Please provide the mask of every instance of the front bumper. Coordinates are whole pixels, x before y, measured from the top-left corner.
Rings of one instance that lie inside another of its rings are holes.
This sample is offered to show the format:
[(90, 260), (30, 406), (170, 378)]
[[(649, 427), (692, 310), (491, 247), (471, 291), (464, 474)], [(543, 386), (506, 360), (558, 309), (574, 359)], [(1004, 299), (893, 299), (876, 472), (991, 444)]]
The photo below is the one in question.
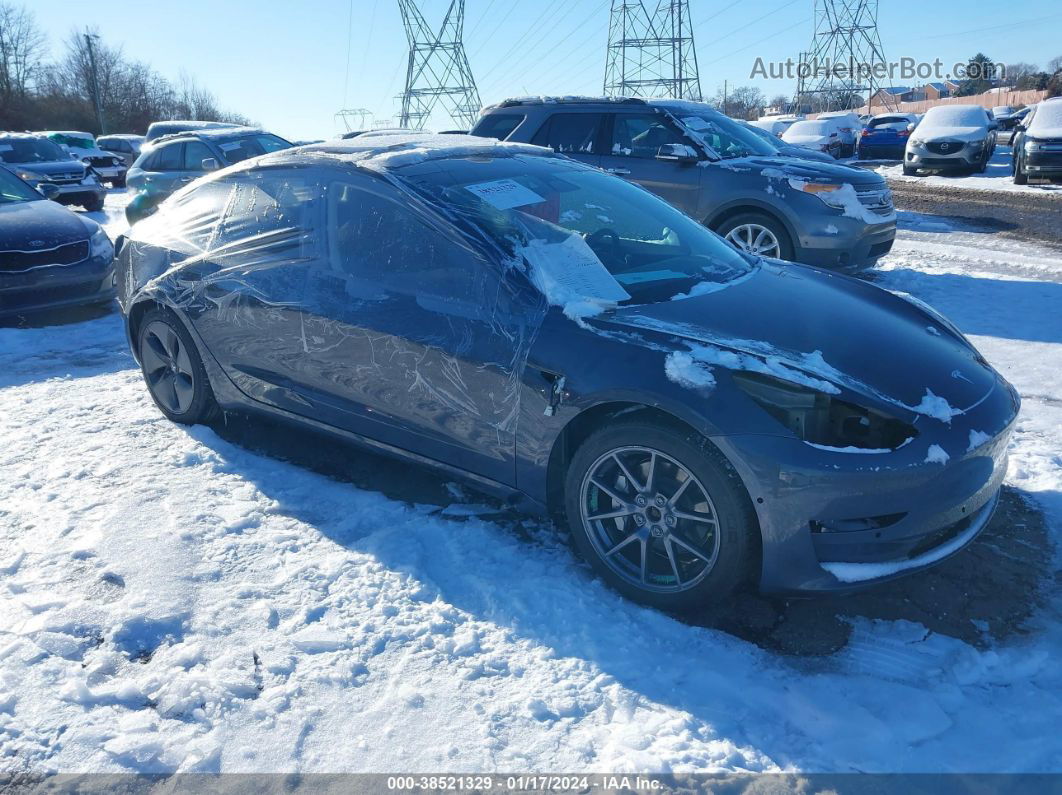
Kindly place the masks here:
[[(802, 595), (853, 590), (899, 577), (932, 566), (971, 543), (991, 519), (1006, 470), (1007, 448), (1015, 419), (1016, 398), (1003, 381), (971, 416), (968, 424), (943, 434), (922, 434), (904, 448), (884, 454), (857, 454), (816, 450), (796, 439), (764, 436), (728, 437), (719, 444), (738, 468), (752, 495), (762, 534), (761, 590), (767, 593)], [(1004, 427), (974, 450), (967, 450), (969, 431), (1011, 417)], [(931, 439), (943, 445), (951, 457), (945, 464), (924, 462)]]
[(92, 167), (101, 180), (110, 181), (124, 178), (128, 169), (124, 166), (118, 166), (114, 167)]
[(17, 273), (0, 273), (0, 317), (24, 314), (72, 306), (104, 302), (114, 298), (116, 294), (113, 276), (114, 266), (112, 257), (98, 257), (68, 266), (50, 266)]
[(905, 164), (911, 167), (930, 170), (953, 169), (967, 169), (979, 166), (985, 156), (984, 146), (973, 147), (967, 144), (953, 152), (943, 153), (933, 152), (924, 147), (910, 147), (905, 151)]
[(843, 216), (839, 217), (819, 215), (805, 220), (805, 229), (797, 242), (796, 260), (800, 262), (821, 267), (840, 270), (857, 270), (872, 266), (878, 259), (890, 252), (896, 237), (896, 225), (895, 216), (890, 220), (883, 219), (883, 223), (870, 225), (863, 221)]
[(1062, 147), (1058, 150), (1038, 151), (1026, 152), (1024, 170), (1031, 176), (1040, 176), (1045, 177), (1062, 176)]

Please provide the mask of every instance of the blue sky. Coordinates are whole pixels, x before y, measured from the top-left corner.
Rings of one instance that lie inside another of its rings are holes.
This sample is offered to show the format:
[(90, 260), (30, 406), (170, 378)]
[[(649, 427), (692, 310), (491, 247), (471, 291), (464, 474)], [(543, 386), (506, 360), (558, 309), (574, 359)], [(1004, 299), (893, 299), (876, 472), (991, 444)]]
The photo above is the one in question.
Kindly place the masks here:
[[(342, 107), (368, 107), (380, 121), (395, 115), (404, 76), (406, 44), (396, 0), (256, 0), (182, 0), (178, 4), (137, 0), (79, 3), (63, 0), (33, 0), (28, 3), (56, 53), (71, 31), (94, 25), (105, 40), (171, 78), (188, 71), (216, 93), (222, 105), (245, 114), (279, 134), (295, 139), (328, 137), (341, 129), (333, 114)], [(466, 0), (466, 49), (485, 104), (515, 94), (601, 94), (610, 0)], [(980, 49), (998, 61), (1040, 64), (1062, 54), (1062, 9), (1056, 0), (1020, 0), (1011, 4), (978, 0), (882, 0), (879, 25), (886, 56), (891, 61), (904, 56), (921, 60), (964, 61)], [(794, 57), (811, 43), (813, 0), (690, 0), (704, 95), (711, 97), (722, 84), (759, 86), (767, 95), (792, 91), (792, 83), (749, 79), (755, 59), (778, 60)], [(429, 22), (440, 21), (449, 0), (420, 0)], [(434, 118), (436, 129), (452, 125), (446, 118)]]

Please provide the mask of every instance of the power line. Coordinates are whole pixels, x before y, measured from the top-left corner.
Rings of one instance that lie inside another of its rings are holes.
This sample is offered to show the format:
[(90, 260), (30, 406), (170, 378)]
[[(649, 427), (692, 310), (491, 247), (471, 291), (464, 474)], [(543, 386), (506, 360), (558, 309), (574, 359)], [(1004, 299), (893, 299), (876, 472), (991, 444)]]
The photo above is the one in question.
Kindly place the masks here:
[[(553, 29), (557, 27), (578, 7), (573, 3), (569, 5), (568, 10), (555, 20), (553, 25), (541, 31), (542, 35), (537, 38), (534, 42), (529, 44), (517, 58), (507, 64), (502, 72), (496, 72), (497, 66), (501, 66), (501, 60), (489, 73), (493, 76), (492, 85), (508, 80), (528, 58), (538, 56), (537, 48), (543, 43)], [(517, 45), (513, 45), (511, 49), (515, 50)]]
[(701, 101), (701, 92), (695, 45), (690, 21), (688, 0), (660, 0), (652, 11), (646, 8), (644, 0), (613, 0), (610, 15), (610, 29), (607, 47), (604, 92), (607, 96), (668, 97)]

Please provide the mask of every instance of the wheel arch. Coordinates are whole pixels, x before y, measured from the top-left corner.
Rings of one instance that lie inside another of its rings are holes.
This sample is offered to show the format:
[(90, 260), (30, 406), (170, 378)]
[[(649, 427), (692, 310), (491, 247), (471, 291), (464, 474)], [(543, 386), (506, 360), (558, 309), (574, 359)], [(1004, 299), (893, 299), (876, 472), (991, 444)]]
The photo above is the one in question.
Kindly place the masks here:
[(800, 237), (789, 218), (770, 204), (751, 200), (743, 200), (718, 209), (704, 222), (705, 226), (713, 231), (732, 218), (748, 213), (765, 215), (781, 224), (789, 237), (791, 246), (795, 250), (799, 248), (800, 242)]
[(756, 518), (757, 525), (754, 529), (755, 570), (759, 572), (762, 561), (762, 550), (763, 542), (758, 513), (755, 509), (749, 487), (740, 467), (736, 467), (719, 445), (692, 422), (663, 408), (632, 400), (609, 400), (589, 407), (572, 418), (563, 428), (551, 447), (547, 465), (546, 492), (546, 504), (550, 516), (563, 522), (564, 506), (564, 481), (568, 465), (581, 443), (597, 430), (622, 417), (634, 417), (659, 423), (683, 433), (691, 433), (700, 436), (734, 472), (744, 489), (745, 495), (751, 508), (750, 515)]

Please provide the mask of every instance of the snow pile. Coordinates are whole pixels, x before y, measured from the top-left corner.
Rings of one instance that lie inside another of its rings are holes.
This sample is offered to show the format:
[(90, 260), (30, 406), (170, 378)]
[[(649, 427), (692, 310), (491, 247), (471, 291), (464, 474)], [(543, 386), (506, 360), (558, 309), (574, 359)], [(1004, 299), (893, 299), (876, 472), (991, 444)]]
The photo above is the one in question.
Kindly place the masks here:
[[(792, 360), (779, 355), (770, 355), (762, 356), (712, 345), (701, 345), (690, 345), (690, 360), (701, 364), (715, 365), (731, 370), (754, 372), (775, 377), (788, 382), (804, 386), (829, 394), (839, 394), (841, 390), (831, 382), (816, 378), (801, 369), (794, 369)], [(828, 368), (821, 356), (821, 352), (816, 351), (810, 354), (803, 354), (803, 362), (809, 371), (816, 372), (816, 363), (821, 363), (824, 368)]]
[(934, 444), (929, 446), (926, 458), (925, 459), (925, 463), (941, 464), (942, 465), (947, 463), (950, 457), (946, 451), (941, 446)]
[(714, 376), (710, 367), (694, 358), (691, 354), (680, 352), (672, 352), (665, 358), (665, 373), (670, 380), (684, 387), (694, 389), (711, 389), (716, 383)]

